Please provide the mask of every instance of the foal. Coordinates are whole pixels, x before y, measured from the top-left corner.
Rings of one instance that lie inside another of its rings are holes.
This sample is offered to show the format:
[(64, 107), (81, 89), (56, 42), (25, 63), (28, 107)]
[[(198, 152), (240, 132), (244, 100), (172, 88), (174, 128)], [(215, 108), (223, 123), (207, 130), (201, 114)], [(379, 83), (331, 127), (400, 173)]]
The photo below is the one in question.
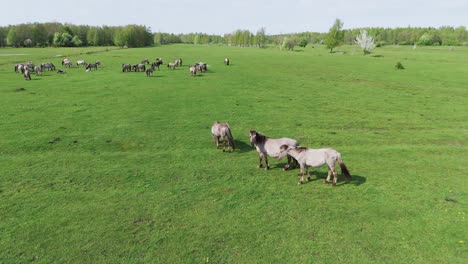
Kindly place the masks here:
[(315, 149), (311, 149), (304, 147), (293, 147), (286, 145), (282, 145), (280, 148), (281, 153), (286, 153), (290, 155), (297, 160), (300, 166), (300, 174), (301, 178), (298, 184), (302, 184), (304, 180), (304, 175), (306, 171), (308, 178), (306, 179), (310, 180), (310, 176), (309, 172), (308, 167), (313, 167), (317, 168), (327, 164), (328, 168), (328, 174), (325, 183), (329, 183), (331, 175), (332, 173), (334, 177), (332, 184), (332, 186), (335, 186), (337, 181), (337, 172), (335, 167), (335, 163), (338, 162), (341, 168), (342, 176), (343, 174), (348, 182), (352, 180), (351, 176), (341, 157), (341, 154), (335, 150), (330, 148)]
[(212, 126), (211, 131), (214, 140), (216, 145), (217, 149), (219, 145), (219, 138), (220, 136), (223, 141), (223, 153), (225, 150), (225, 146), (227, 145), (229, 150), (229, 146), (234, 152), (235, 148), (234, 140), (233, 138), (229, 124), (225, 123), (220, 123), (219, 121), (215, 121)]

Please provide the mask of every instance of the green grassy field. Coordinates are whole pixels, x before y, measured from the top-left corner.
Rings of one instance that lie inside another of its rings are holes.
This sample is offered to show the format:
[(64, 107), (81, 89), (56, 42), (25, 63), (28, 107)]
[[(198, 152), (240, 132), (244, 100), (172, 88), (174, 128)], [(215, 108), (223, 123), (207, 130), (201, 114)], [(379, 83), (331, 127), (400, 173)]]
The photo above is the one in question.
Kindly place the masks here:
[[(324, 48), (307, 48), (291, 52), (277, 50), (212, 46), (173, 45), (151, 48), (109, 50), (105, 48), (67, 49), (0, 49), (0, 263), (101, 263), (448, 263), (465, 263), (468, 253), (468, 48), (379, 47), (371, 56), (362, 56), (357, 47), (344, 47), (332, 55)], [(280, 169), (286, 162), (270, 159), (272, 170), (257, 169), (258, 154), (249, 144), (248, 131), (255, 129), (271, 137), (291, 137), (312, 148), (331, 147), (340, 151), (354, 181), (346, 185), (341, 177), (337, 187), (323, 184), (326, 168), (313, 170), (312, 181), (297, 186), (297, 170), (285, 172)], [(71, 59), (100, 60), (103, 66), (92, 73), (74, 67), (62, 75), (47, 71), (27, 82), (13, 70), (14, 63), (31, 60), (37, 64), (50, 61), (59, 67), (62, 57)], [(161, 57), (167, 62), (182, 57), (185, 65), (173, 71), (163, 67), (149, 79), (142, 73), (121, 73), (120, 64)], [(215, 149), (210, 133), (211, 123), (216, 120), (230, 123), (238, 149), (228, 154)], [(190, 77), (187, 65), (198, 61), (208, 62), (208, 72), (194, 78)], [(393, 68), (398, 61), (406, 67), (403, 71)], [(231, 59), (231, 66), (222, 65), (225, 56)]]

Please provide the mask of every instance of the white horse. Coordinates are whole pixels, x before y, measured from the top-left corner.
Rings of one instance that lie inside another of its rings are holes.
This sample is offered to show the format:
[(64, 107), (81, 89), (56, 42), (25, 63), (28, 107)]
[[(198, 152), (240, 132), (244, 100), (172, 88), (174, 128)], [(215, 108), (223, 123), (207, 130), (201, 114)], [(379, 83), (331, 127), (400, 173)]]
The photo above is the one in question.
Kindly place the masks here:
[(296, 140), (289, 138), (282, 138), (276, 139), (270, 138), (258, 132), (251, 130), (250, 133), (250, 142), (252, 146), (255, 146), (257, 151), (259, 155), (259, 163), (258, 168), (263, 167), (262, 163), (262, 159), (265, 159), (265, 163), (266, 165), (265, 170), (269, 170), (269, 165), (267, 157), (268, 156), (276, 158), (279, 160), (285, 156), (287, 156), (288, 162), (282, 170), (288, 170), (291, 162), (293, 162), (293, 169), (297, 163), (290, 157), (292, 156), (280, 152), (280, 147), (283, 145), (294, 147), (299, 146)]
[(189, 65), (189, 69), (191, 76), (195, 77), (197, 73), (197, 70), (195, 66)]
[(86, 61), (82, 60), (78, 60), (76, 63), (78, 67), (81, 65), (87, 66), (85, 65), (87, 65)]
[(298, 184), (302, 184), (304, 180), (303, 178), (306, 171), (307, 172), (308, 180), (310, 180), (310, 176), (309, 172), (308, 167), (313, 167), (317, 168), (327, 164), (328, 168), (328, 174), (325, 183), (329, 183), (330, 181), (331, 174), (335, 175), (334, 176), (332, 186), (335, 186), (337, 181), (337, 172), (335, 167), (335, 163), (338, 162), (341, 168), (342, 176), (343, 174), (348, 182), (352, 180), (351, 176), (341, 157), (341, 154), (335, 150), (330, 148), (315, 149), (311, 149), (304, 147), (293, 147), (286, 145), (282, 145), (280, 148), (281, 153), (286, 153), (296, 159), (300, 166), (300, 174), (301, 178)]

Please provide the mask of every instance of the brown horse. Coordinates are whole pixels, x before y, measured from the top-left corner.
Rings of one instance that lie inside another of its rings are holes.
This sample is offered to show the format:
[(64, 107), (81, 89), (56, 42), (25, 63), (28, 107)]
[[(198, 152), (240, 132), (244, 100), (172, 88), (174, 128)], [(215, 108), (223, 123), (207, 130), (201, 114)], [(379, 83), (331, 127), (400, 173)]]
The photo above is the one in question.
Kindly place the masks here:
[(225, 123), (220, 123), (219, 121), (215, 121), (212, 126), (211, 131), (217, 149), (219, 145), (219, 138), (220, 136), (223, 141), (223, 153), (225, 150), (225, 146), (231, 147), (232, 151), (236, 150), (235, 149), (234, 139), (233, 138), (229, 124)]

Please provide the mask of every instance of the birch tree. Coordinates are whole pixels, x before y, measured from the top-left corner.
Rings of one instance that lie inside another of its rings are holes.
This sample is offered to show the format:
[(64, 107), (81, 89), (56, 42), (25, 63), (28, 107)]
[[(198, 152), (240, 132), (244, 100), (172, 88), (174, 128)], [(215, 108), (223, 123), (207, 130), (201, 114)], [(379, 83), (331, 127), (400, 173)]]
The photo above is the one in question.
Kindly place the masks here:
[(363, 51), (364, 53), (364, 55), (370, 54), (372, 50), (373, 50), (375, 46), (373, 37), (369, 35), (368, 34), (366, 30), (361, 30), (359, 35), (356, 38), (355, 43), (359, 45)]

